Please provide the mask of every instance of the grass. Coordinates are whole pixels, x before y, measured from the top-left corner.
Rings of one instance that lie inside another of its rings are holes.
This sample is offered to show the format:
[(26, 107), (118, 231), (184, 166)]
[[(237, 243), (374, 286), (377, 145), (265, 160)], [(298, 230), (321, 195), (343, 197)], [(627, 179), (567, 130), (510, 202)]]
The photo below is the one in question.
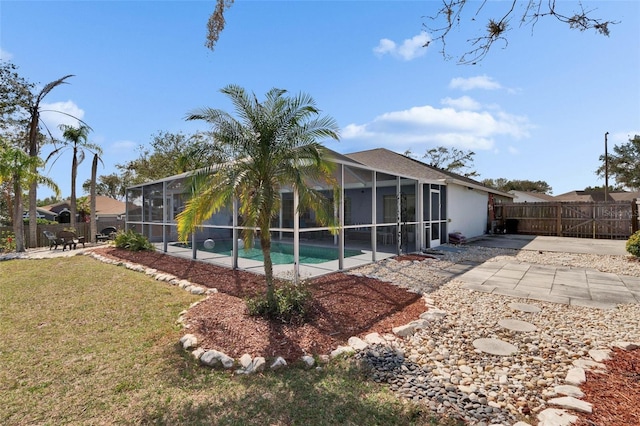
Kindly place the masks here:
[(305, 370), (293, 367), (248, 377), (201, 367), (176, 344), (183, 332), (174, 324), (179, 312), (199, 298), (147, 276), (121, 267), (103, 264), (85, 256), (41, 260), (17, 260), (0, 262), (0, 395), (0, 424), (115, 424), (322, 425), (381, 425), (438, 424), (437, 419), (430, 418), (415, 405), (401, 402), (383, 387), (365, 380), (361, 372), (345, 361), (333, 362), (319, 370)]

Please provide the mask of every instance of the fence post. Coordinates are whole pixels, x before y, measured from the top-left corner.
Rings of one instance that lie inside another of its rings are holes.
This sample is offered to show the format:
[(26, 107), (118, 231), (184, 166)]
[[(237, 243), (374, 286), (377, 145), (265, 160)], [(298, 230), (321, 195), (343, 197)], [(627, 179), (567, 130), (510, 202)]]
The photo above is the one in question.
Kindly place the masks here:
[(556, 232), (557, 236), (561, 237), (563, 236), (562, 229), (562, 203), (557, 203), (556, 206)]
[(631, 201), (631, 218), (632, 234), (633, 234), (639, 230), (640, 220), (638, 213), (638, 199), (636, 198)]

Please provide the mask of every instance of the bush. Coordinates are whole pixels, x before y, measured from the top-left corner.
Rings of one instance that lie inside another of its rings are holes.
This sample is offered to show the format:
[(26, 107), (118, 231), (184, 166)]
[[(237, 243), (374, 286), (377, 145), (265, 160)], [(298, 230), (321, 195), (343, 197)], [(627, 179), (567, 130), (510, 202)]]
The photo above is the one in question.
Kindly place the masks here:
[(302, 323), (309, 319), (311, 313), (312, 301), (312, 295), (304, 283), (296, 284), (288, 282), (278, 287), (275, 291), (275, 306), (271, 306), (265, 295), (254, 297), (246, 301), (249, 315), (254, 316), (261, 316), (266, 318), (275, 319), (288, 323)]
[(632, 235), (631, 236), (626, 243), (626, 250), (631, 254), (637, 257), (640, 257), (640, 231), (638, 231)]
[(141, 234), (137, 233), (132, 230), (126, 231), (120, 231), (116, 234), (114, 242), (116, 247), (132, 251), (154, 251), (156, 247), (152, 245), (146, 237)]
[[(59, 223), (58, 222), (42, 218), (37, 218), (37, 219), (36, 223), (40, 225), (56, 225)], [(24, 218), (23, 221), (25, 225), (28, 225), (29, 224), (29, 220), (28, 218)]]
[(0, 232), (0, 253), (9, 252), (15, 251), (16, 249), (15, 237), (13, 233), (8, 231)]

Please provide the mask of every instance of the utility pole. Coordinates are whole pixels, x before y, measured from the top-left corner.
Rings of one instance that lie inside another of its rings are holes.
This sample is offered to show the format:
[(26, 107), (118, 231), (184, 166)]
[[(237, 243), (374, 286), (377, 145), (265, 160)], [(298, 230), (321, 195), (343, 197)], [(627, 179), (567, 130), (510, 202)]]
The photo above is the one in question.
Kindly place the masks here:
[(606, 132), (604, 136), (605, 138), (605, 193), (604, 191), (605, 197), (605, 202), (608, 202), (608, 162), (607, 141), (607, 137), (609, 133), (610, 132)]

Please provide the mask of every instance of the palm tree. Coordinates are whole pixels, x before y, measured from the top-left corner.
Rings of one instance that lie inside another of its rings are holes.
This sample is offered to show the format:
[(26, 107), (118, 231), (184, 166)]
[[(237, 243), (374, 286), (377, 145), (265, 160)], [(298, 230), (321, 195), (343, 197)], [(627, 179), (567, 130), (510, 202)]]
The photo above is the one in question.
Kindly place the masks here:
[[(40, 131), (40, 123), (41, 103), (46, 96), (56, 87), (66, 83), (66, 80), (74, 75), (66, 75), (45, 85), (39, 93), (34, 97), (33, 101), (29, 107), (29, 116), (30, 120), (28, 128), (28, 148), (29, 156), (37, 158), (40, 154), (40, 147), (42, 139), (42, 135)], [(36, 210), (37, 204), (37, 182), (32, 182), (29, 186), (29, 222), (30, 244), (34, 248), (37, 237), (37, 214)], [(32, 173), (37, 174), (36, 169)]]
[(331, 117), (317, 117), (320, 113), (311, 97), (305, 94), (300, 94), (294, 97), (285, 97), (286, 91), (274, 88), (267, 92), (265, 101), (260, 103), (254, 94), (249, 94), (240, 86), (230, 85), (221, 90), (233, 103), (238, 120), (223, 110), (207, 108), (198, 110), (188, 115), (186, 120), (204, 120), (212, 126), (212, 135), (217, 148), (225, 158), (217, 165), (203, 169), (193, 176), (191, 184), (191, 197), (184, 209), (177, 217), (180, 240), (186, 241), (191, 233), (214, 213), (239, 201), (239, 213), (243, 218), (243, 238), (246, 246), (252, 246), (254, 229), (258, 229), (264, 260), (267, 300), (270, 307), (275, 306), (270, 228), (272, 218), (277, 216), (280, 206), (280, 192), (283, 187), (291, 188), (299, 194), (299, 212), (311, 207), (315, 210), (321, 223), (331, 224), (333, 219), (333, 205), (321, 192), (308, 186), (307, 182), (324, 182), (336, 188), (337, 184), (333, 176), (333, 164), (327, 158), (327, 152), (317, 138), (328, 138), (338, 139), (338, 126)]
[[(0, 140), (0, 183), (7, 183), (11, 186), (14, 198), (12, 215), (13, 229), (16, 240), (16, 252), (25, 252), (24, 235), (23, 206), (22, 198), (23, 188), (32, 184), (32, 183), (45, 185), (53, 189), (57, 196), (60, 196), (60, 191), (56, 184), (49, 178), (33, 172), (44, 164), (39, 157), (31, 157), (20, 148), (11, 146)], [(35, 246), (35, 241), (30, 244)]]
[(75, 228), (76, 224), (77, 203), (76, 196), (76, 182), (78, 166), (85, 159), (85, 150), (101, 156), (102, 151), (99, 145), (88, 142), (88, 134), (92, 129), (85, 124), (80, 124), (77, 128), (70, 125), (61, 124), (60, 128), (63, 132), (63, 145), (51, 152), (48, 159), (53, 156), (61, 154), (66, 149), (71, 148), (73, 154), (72, 158), (71, 177), (71, 186), (70, 209), (71, 216), (70, 221), (70, 227)]

